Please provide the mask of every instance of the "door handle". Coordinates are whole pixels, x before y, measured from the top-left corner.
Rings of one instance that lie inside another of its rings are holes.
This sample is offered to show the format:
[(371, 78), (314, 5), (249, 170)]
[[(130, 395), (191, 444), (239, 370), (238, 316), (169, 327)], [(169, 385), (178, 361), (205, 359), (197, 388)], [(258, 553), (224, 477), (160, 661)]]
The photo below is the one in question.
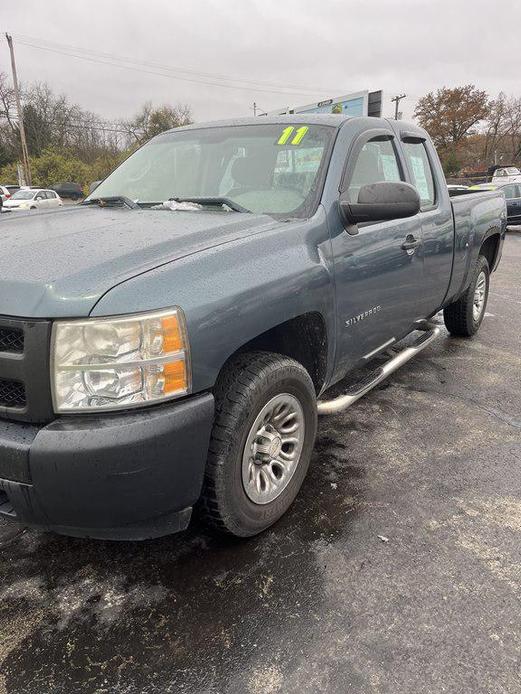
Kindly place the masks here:
[(413, 251), (420, 245), (421, 241), (417, 239), (412, 235), (408, 235), (405, 240), (401, 245), (401, 249), (408, 251)]

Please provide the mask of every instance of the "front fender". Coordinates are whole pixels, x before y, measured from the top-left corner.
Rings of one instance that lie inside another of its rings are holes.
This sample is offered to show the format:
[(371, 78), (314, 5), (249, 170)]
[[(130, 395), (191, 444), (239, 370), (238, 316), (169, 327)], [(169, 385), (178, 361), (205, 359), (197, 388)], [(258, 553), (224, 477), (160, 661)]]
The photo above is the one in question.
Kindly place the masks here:
[(246, 343), (275, 326), (305, 313), (316, 312), (323, 316), (328, 334), (328, 367), (332, 364), (334, 351), (334, 294), (332, 278), (324, 257), (331, 257), (324, 247), (330, 241), (323, 209), (319, 209), (312, 219), (282, 223), (257, 234), (212, 248), (181, 259), (123, 282), (108, 292), (93, 309), (91, 316), (103, 316), (159, 309), (175, 305), (180, 306), (185, 312), (191, 351), (193, 391), (197, 392), (212, 388), (222, 366), (230, 356)]

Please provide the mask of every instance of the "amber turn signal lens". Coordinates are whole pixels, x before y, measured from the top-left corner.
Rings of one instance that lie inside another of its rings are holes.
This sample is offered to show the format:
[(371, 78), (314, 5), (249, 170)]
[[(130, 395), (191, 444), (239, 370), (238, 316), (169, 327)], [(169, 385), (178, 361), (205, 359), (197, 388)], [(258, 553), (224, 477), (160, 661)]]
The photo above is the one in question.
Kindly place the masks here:
[(181, 350), (184, 346), (182, 333), (177, 314), (165, 317), (161, 319), (161, 323), (163, 334), (163, 353), (168, 353)]
[(180, 360), (164, 364), (163, 370), (164, 382), (164, 394), (170, 394), (180, 391), (187, 390), (188, 385), (187, 380), (185, 362), (184, 360)]

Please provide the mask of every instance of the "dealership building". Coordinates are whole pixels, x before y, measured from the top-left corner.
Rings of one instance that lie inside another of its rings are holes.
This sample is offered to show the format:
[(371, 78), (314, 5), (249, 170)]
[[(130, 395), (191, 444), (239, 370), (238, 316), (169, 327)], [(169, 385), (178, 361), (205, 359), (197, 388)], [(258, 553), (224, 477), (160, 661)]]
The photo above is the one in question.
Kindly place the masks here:
[(265, 115), (275, 115), (313, 113), (333, 113), (344, 114), (350, 116), (366, 116), (381, 117), (382, 111), (382, 90), (370, 92), (368, 91), (362, 91), (325, 100), (319, 102), (297, 107), (288, 107), (270, 112)]

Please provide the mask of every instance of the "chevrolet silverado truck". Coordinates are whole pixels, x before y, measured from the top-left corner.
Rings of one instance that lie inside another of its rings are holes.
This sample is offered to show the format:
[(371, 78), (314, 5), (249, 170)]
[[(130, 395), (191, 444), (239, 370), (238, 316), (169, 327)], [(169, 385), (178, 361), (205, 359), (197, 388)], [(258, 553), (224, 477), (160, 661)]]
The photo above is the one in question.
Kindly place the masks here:
[[(506, 224), (505, 198), (499, 191), (480, 192), (450, 199), (438, 157), (425, 130), (397, 121), (329, 115), (292, 115), (193, 125), (162, 133), (133, 154), (76, 207), (22, 214), (0, 220), (0, 514), (28, 525), (77, 536), (114, 539), (146, 539), (185, 529), (195, 507), (216, 528), (241, 537), (255, 535), (270, 526), (289, 508), (305, 478), (313, 451), (318, 415), (340, 413), (439, 336), (441, 324), (430, 319), (442, 309), (449, 334), (469, 338), (477, 332), (485, 314), (491, 272), (499, 265)], [(359, 370), (364, 376), (339, 386)]]

